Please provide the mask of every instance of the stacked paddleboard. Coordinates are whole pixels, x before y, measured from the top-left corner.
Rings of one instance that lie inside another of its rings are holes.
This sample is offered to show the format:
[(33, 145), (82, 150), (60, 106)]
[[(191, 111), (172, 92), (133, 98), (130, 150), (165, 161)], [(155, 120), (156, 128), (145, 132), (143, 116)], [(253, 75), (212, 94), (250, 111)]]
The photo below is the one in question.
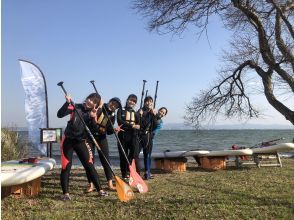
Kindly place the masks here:
[(202, 150), (180, 151), (169, 151), (152, 153), (152, 157), (155, 158), (172, 158), (189, 157), (194, 156), (201, 157), (205, 156), (206, 157), (230, 156), (249, 156), (255, 154), (278, 153), (285, 152), (294, 151), (294, 143), (281, 143), (273, 145), (262, 147), (255, 148), (251, 148), (232, 150), (222, 150), (212, 151)]
[(204, 168), (208, 167), (209, 168), (217, 167), (217, 169), (221, 169), (225, 168), (225, 161), (226, 157), (234, 156), (238, 159), (238, 156), (252, 156), (256, 157), (257, 155), (268, 154), (278, 155), (279, 153), (286, 152), (294, 151), (294, 143), (279, 143), (274, 145), (255, 148), (251, 148), (231, 150), (224, 150), (210, 151), (202, 150), (180, 151), (167, 151), (163, 152), (153, 153), (152, 156), (155, 160), (162, 159), (170, 160), (179, 158), (194, 157), (199, 165), (200, 165)]
[(56, 162), (53, 158), (42, 158), (34, 160), (34, 163), (24, 162), (23, 161), (25, 160), (14, 160), (3, 162), (1, 164), (1, 187), (6, 187), (23, 184), (34, 180), (40, 177), (50, 170), (55, 166)]

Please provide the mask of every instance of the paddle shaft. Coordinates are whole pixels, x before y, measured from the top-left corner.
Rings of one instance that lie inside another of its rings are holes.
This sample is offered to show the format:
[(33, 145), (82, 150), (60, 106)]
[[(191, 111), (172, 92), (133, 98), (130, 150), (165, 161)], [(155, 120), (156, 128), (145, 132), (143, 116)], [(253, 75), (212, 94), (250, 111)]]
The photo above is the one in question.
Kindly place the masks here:
[(261, 143), (269, 143), (281, 140), (285, 139), (283, 138), (284, 137), (280, 138), (268, 141), (264, 142)]
[[(106, 110), (104, 104), (102, 107), (105, 112), (105, 114), (112, 128), (116, 138), (123, 153), (124, 157), (125, 157), (128, 164), (130, 167), (130, 163), (124, 150), (120, 140), (116, 132), (115, 131), (114, 125), (113, 125), (112, 121), (111, 121), (107, 111), (107, 108)], [(93, 86), (96, 93), (99, 94), (97, 88), (96, 88), (94, 80), (90, 81), (90, 82)]]
[[(143, 104), (143, 99), (144, 95), (145, 85), (147, 81), (145, 80), (143, 80), (143, 87), (141, 95), (140, 110), (142, 110)], [(138, 140), (138, 144), (140, 144), (141, 140), (140, 140), (138, 132), (135, 133), (137, 133), (136, 135)], [(141, 122), (142, 116), (140, 113), (139, 121), (139, 125), (141, 125)], [(148, 89), (146, 92), (146, 95), (147, 97), (147, 93)]]
[(260, 145), (268, 144), (276, 141), (282, 140), (285, 138), (281, 137), (283, 138), (280, 138), (268, 141), (259, 143), (249, 148), (255, 148), (259, 146)]
[[(150, 175), (151, 163), (151, 149), (149, 149), (147, 159), (147, 164), (148, 178), (149, 178), (151, 174)], [(158, 87), (159, 81), (157, 81), (156, 84), (156, 88), (154, 98), (154, 103), (153, 108), (155, 109), (157, 97)], [(149, 136), (149, 142), (152, 142), (151, 135), (150, 133)], [(153, 126), (153, 120), (149, 123), (151, 123), (151, 130)], [(153, 143), (149, 143), (152, 145), (153, 145)]]
[(147, 81), (145, 80), (143, 80), (143, 87), (141, 96), (140, 109), (142, 109), (143, 105), (143, 96), (144, 98), (145, 85)]
[[(98, 144), (96, 140), (90, 130), (86, 124), (84, 120), (80, 114), (80, 113), (76, 108), (74, 103), (71, 99), (71, 104), (74, 108), (74, 110), (78, 116), (85, 128), (90, 137), (97, 149), (101, 154), (110, 168), (110, 169), (114, 176), (115, 176), (115, 174), (108, 160), (105, 156)], [(56, 84), (61, 87), (65, 95), (67, 95), (67, 93), (63, 85), (63, 82), (59, 82), (61, 83)]]
[(154, 103), (153, 108), (155, 109), (157, 97), (157, 94), (159, 81), (156, 82), (156, 87), (154, 99)]

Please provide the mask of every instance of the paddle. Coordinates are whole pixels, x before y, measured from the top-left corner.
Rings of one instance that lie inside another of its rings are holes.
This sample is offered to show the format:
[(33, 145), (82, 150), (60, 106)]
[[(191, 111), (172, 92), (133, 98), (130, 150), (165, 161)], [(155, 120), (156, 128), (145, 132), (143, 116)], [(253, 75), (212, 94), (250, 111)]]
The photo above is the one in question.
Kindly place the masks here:
[[(143, 87), (141, 95), (140, 110), (142, 110), (143, 106), (143, 101), (144, 95), (145, 85), (147, 81), (145, 80), (143, 80)], [(138, 142), (139, 145), (141, 141), (139, 137), (139, 134), (137, 134)], [(141, 126), (141, 119), (142, 115), (140, 115), (139, 119), (139, 123)], [(145, 97), (147, 96), (148, 90), (146, 90)], [(132, 165), (135, 164), (133, 160)], [(134, 168), (135, 170), (135, 166), (133, 166)]]
[(280, 137), (282, 138), (275, 139), (268, 141), (259, 143), (254, 145), (255, 146), (253, 146), (249, 148), (253, 148), (264, 147), (269, 146), (275, 143), (272, 143), (278, 141), (285, 139), (286, 138)]
[[(115, 131), (114, 125), (113, 125), (112, 121), (111, 121), (107, 111), (105, 108), (104, 104), (103, 107), (102, 107), (109, 122), (114, 132), (116, 138), (122, 151), (125, 158), (129, 166), (130, 176), (129, 182), (130, 186), (137, 187), (140, 193), (146, 193), (148, 190), (148, 188), (146, 184), (139, 174), (136, 172), (135, 165), (130, 165), (130, 163), (125, 152), (117, 134)], [(99, 94), (97, 89), (95, 85), (95, 81), (93, 80), (90, 81), (90, 82), (93, 86), (96, 93)]]
[[(116, 190), (120, 201), (126, 202), (134, 198), (134, 194), (131, 188), (123, 181), (117, 176), (115, 174), (109, 162), (105, 156), (102, 151), (91, 132), (80, 114), (81, 113), (77, 110), (73, 101), (71, 101), (71, 104), (74, 108), (74, 110), (83, 124), (85, 128), (91, 139), (95, 145), (97, 149), (101, 154), (104, 158), (110, 168), (110, 169), (114, 176), (116, 181)], [(67, 95), (67, 93), (63, 85), (63, 83), (62, 81), (57, 84), (57, 85), (61, 87), (65, 95)]]
[(157, 95), (158, 87), (159, 81), (157, 81), (156, 84), (156, 89), (154, 99), (154, 103), (153, 107), (154, 109), (156, 105)]
[(145, 98), (146, 98), (148, 94), (148, 90), (146, 90), (145, 95), (144, 99)]
[(144, 95), (145, 85), (147, 81), (145, 80), (143, 80), (143, 87), (142, 91), (141, 96), (140, 109), (142, 109), (143, 105), (143, 99)]
[[(143, 80), (143, 87), (141, 95), (140, 110), (142, 110), (143, 105), (143, 101), (144, 95), (145, 85), (147, 81), (145, 80)], [(136, 142), (140, 145), (141, 140), (140, 139), (140, 131), (136, 131), (136, 137), (138, 142)], [(135, 163), (135, 161), (134, 158), (131, 165), (134, 170), (136, 170)], [(139, 120), (139, 124), (141, 127), (141, 121), (142, 115), (140, 115)], [(146, 97), (147, 95), (148, 89), (146, 92)]]
[[(151, 149), (149, 149), (147, 159), (147, 179), (150, 179), (151, 175)], [(156, 84), (156, 88), (155, 92), (154, 101), (153, 109), (155, 109), (156, 101), (157, 97), (158, 85), (159, 81), (157, 81)], [(151, 136), (151, 134), (149, 134), (149, 141), (152, 141)], [(152, 127), (153, 127), (152, 122), (153, 124), (153, 119), (151, 123), (151, 129), (154, 129)], [(152, 130), (151, 131), (152, 134)]]

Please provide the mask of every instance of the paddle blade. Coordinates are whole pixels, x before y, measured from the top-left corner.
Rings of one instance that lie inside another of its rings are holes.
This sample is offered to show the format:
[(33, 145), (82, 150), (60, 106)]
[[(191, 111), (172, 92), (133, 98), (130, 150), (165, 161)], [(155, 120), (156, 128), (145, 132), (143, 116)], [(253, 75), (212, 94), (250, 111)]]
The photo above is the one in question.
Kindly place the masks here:
[(133, 169), (135, 172), (136, 170), (135, 160), (133, 158), (132, 163), (131, 165)]
[(127, 202), (132, 199), (134, 198), (134, 194), (130, 186), (127, 184), (122, 180), (119, 177), (115, 176), (116, 184), (116, 189), (118, 196), (119, 200), (123, 202)]
[(130, 172), (129, 185), (133, 187), (136, 187), (137, 183), (135, 179), (133, 178), (134, 174), (133, 175), (134, 171), (136, 174), (136, 170), (135, 161), (133, 158), (131, 165), (129, 167)]
[(136, 187), (140, 193), (146, 193), (148, 191), (148, 187), (147, 185), (139, 174), (134, 170), (132, 166), (129, 166), (130, 174), (130, 178), (129, 182), (130, 186)]

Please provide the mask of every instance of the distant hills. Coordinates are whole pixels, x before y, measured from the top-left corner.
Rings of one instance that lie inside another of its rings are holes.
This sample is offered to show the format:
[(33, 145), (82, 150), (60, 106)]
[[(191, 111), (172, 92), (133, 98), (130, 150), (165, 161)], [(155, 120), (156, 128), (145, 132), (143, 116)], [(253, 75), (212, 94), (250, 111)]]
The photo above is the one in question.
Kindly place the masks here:
[[(203, 127), (203, 129), (210, 129), (214, 130), (225, 129), (229, 130), (244, 129), (293, 129), (294, 131), (294, 126), (290, 125), (274, 124), (262, 124), (244, 123), (240, 123), (238, 124), (224, 124), (214, 125)], [(183, 123), (164, 123), (163, 130), (191, 130), (195, 129), (192, 126), (188, 126)], [(26, 131), (29, 129), (26, 127), (13, 127), (12, 130), (22, 131)], [(64, 132), (65, 127), (62, 127), (62, 128)]]
[[(240, 129), (294, 129), (294, 126), (290, 125), (274, 124), (259, 124), (242, 123), (238, 124), (224, 124), (214, 125), (203, 127), (203, 129), (216, 129), (214, 130), (221, 129), (233, 129), (231, 130)], [(193, 129), (193, 127), (185, 125), (186, 124), (180, 123), (165, 123), (163, 129), (166, 130), (189, 130)]]
[[(2, 127), (3, 128), (8, 128), (12, 130), (19, 131), (28, 131), (28, 127), (4, 127), (6, 126)], [(65, 128), (66, 127), (62, 127), (63, 132)], [(53, 127), (56, 128), (61, 128), (59, 127)]]

